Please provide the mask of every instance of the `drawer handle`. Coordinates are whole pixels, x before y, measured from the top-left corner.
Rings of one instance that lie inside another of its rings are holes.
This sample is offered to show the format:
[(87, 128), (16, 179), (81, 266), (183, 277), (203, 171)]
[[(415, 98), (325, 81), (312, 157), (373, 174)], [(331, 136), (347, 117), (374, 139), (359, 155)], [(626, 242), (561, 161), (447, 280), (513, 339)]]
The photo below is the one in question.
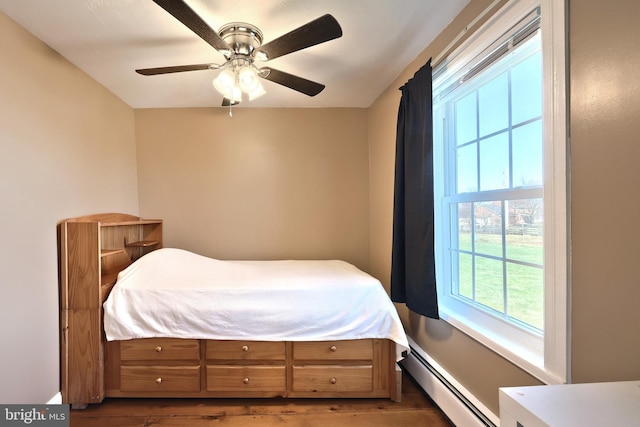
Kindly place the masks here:
[(162, 382), (163, 381), (161, 377), (159, 377), (155, 379), (156, 384), (160, 385)]
[(337, 383), (337, 379), (334, 377), (330, 379), (330, 383), (332, 384), (336, 384)]
[(242, 351), (244, 352), (248, 352), (249, 351), (249, 347), (247, 345), (243, 345), (242, 347)]
[(155, 349), (156, 352), (159, 353), (162, 351), (162, 347), (161, 346), (157, 346)]
[(330, 350), (333, 352), (337, 351), (337, 347), (334, 345), (330, 347)]
[(245, 384), (249, 384), (249, 379), (250, 378), (246, 377), (243, 379), (243, 383)]

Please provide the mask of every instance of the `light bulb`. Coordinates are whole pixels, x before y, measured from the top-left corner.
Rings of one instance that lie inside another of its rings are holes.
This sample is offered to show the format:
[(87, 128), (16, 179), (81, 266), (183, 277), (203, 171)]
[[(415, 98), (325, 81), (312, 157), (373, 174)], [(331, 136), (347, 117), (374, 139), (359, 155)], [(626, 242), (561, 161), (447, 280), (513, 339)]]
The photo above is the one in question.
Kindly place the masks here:
[(255, 90), (260, 86), (259, 82), (258, 77), (255, 72), (251, 67), (247, 66), (242, 66), (238, 72), (238, 79), (241, 90), (245, 92), (250, 93)]
[(253, 100), (265, 94), (266, 92), (261, 84), (260, 85), (259, 81), (255, 89), (248, 93), (249, 97), (249, 100)]
[(224, 69), (213, 82), (213, 87), (226, 97), (229, 98), (234, 87), (235, 80), (235, 76), (234, 72), (228, 69)]
[(240, 88), (237, 84), (234, 84), (231, 89), (228, 97), (231, 101), (232, 104), (239, 103), (242, 99), (242, 92)]

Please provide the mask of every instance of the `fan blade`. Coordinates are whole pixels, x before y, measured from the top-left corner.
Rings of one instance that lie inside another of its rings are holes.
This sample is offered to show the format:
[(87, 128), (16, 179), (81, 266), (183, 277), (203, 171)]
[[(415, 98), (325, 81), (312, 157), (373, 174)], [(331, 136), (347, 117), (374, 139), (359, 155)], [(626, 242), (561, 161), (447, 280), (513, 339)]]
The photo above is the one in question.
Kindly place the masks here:
[(209, 44), (226, 56), (231, 52), (230, 46), (201, 18), (186, 4), (180, 0), (152, 0), (157, 4)]
[(139, 74), (147, 76), (165, 74), (181, 72), (202, 70), (206, 70), (210, 69), (210, 64), (193, 64), (195, 65), (174, 66), (153, 68), (141, 69), (134, 70)]
[(260, 68), (260, 75), (264, 75), (263, 78), (270, 81), (274, 82), (310, 96), (314, 96), (320, 93), (326, 86), (297, 76), (268, 67)]
[(240, 101), (236, 101), (232, 102), (231, 99), (224, 97), (221, 106), (223, 107), (227, 107), (237, 105), (241, 102)]
[(258, 59), (263, 60), (262, 57), (266, 55), (266, 60), (270, 60), (293, 52), (325, 42), (342, 36), (342, 30), (336, 19), (331, 14), (327, 14), (298, 28), (258, 48), (254, 56)]

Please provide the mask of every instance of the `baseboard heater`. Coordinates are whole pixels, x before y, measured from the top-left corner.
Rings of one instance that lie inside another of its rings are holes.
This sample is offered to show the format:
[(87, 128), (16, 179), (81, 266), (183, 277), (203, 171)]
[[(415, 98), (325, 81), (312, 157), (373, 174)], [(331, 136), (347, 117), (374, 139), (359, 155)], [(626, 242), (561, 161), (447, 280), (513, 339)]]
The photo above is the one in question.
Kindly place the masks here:
[(451, 421), (454, 425), (462, 427), (499, 427), (499, 418), (460, 384), (409, 337), (411, 352), (400, 364), (422, 388)]

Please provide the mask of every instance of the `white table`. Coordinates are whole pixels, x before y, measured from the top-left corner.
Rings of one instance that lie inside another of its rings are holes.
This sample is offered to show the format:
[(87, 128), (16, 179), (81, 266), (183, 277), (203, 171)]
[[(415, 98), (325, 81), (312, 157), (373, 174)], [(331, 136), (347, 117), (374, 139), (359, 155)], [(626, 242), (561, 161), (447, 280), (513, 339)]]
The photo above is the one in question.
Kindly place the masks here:
[(515, 387), (504, 387), (499, 389), (500, 427), (586, 427), (590, 426), (607, 427), (640, 427), (640, 381), (626, 381), (624, 382), (613, 382)]

